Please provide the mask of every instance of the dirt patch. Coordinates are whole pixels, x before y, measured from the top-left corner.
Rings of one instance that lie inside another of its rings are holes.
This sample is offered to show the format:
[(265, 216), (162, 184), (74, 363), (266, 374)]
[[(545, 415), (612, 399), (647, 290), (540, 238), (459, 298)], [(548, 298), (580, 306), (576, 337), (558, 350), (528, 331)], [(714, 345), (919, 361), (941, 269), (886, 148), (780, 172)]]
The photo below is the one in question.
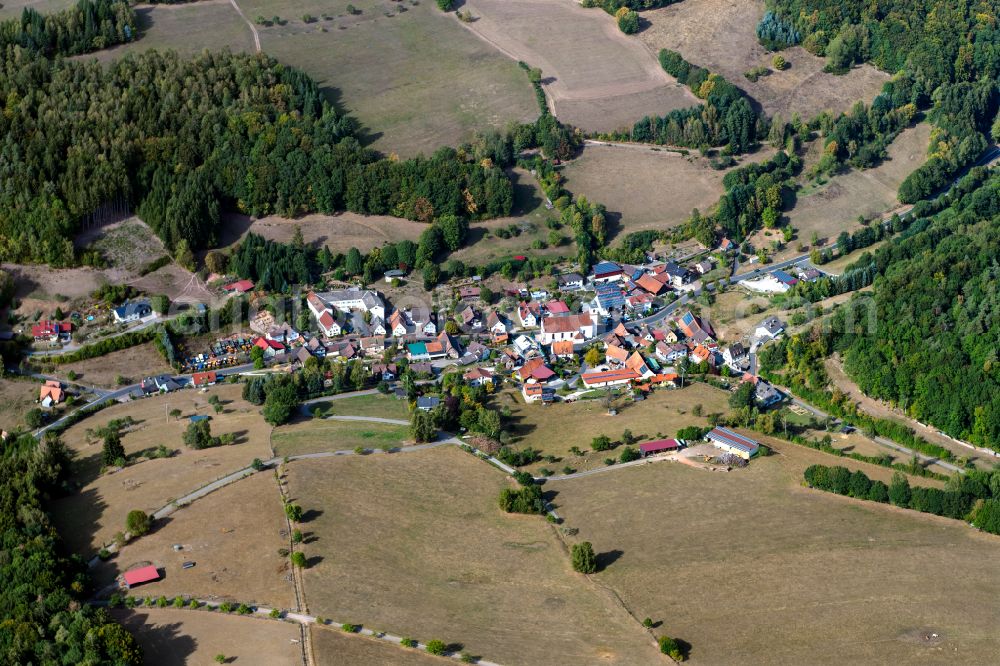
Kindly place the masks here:
[(868, 65), (859, 66), (842, 76), (823, 73), (825, 61), (798, 47), (783, 50), (781, 54), (790, 65), (785, 71), (774, 71), (752, 83), (742, 74), (757, 66), (770, 66), (771, 56), (757, 41), (755, 29), (764, 12), (764, 2), (760, 0), (700, 0), (696, 2), (683, 2), (641, 14), (651, 25), (638, 36), (655, 56), (663, 47), (677, 51), (689, 62), (719, 74), (743, 90), (761, 105), (768, 115), (781, 114), (787, 121), (797, 112), (805, 120), (826, 109), (835, 112), (847, 111), (856, 101), (871, 102), (889, 76)]
[[(77, 493), (55, 501), (52, 507), (55, 522), (75, 553), (94, 553), (124, 528), (126, 514), (135, 508), (151, 513), (179, 497), (216, 479), (249, 465), (254, 458), (271, 458), (269, 443), (270, 426), (263, 421), (258, 408), (242, 400), (238, 384), (214, 387), (208, 393), (187, 389), (170, 394), (142, 399), (108, 408), (74, 425), (64, 433), (63, 439), (76, 456), (72, 481), (80, 485)], [(127, 455), (155, 449), (162, 445), (175, 452), (174, 457), (143, 460), (114, 473), (100, 474), (102, 443), (95, 439), (88, 441), (87, 430), (104, 427), (111, 419), (131, 416), (139, 423), (121, 436)], [(212, 435), (236, 434), (237, 444), (195, 451), (183, 446), (182, 435), (189, 422), (188, 417), (195, 414), (210, 415)], [(210, 395), (218, 395), (224, 406), (224, 413), (217, 415), (207, 401)], [(182, 410), (180, 419), (169, 416), (173, 409)]]
[[(775, 444), (776, 456), (755, 460), (747, 469), (719, 475), (672, 464), (648, 465), (559, 484), (558, 505), (567, 526), (580, 529), (576, 539), (592, 541), (597, 552), (620, 550), (621, 556), (596, 578), (616, 590), (635, 615), (664, 623), (660, 631), (690, 643), (692, 664), (747, 663), (978, 663), (991, 660), (1000, 648), (994, 627), (1000, 614), (1000, 565), (993, 556), (999, 540), (969, 529), (960, 522), (802, 488), (802, 469), (813, 461), (856, 467), (847, 461), (789, 444)], [(913, 627), (930, 627), (944, 639), (938, 645), (906, 639)], [(887, 477), (892, 471), (861, 464), (871, 476)], [(670, 529), (661, 528), (667, 515)]]
[(544, 86), (556, 114), (561, 120), (589, 131), (608, 131), (630, 125), (644, 116), (652, 114), (662, 115), (674, 109), (690, 107), (698, 103), (697, 98), (663, 71), (655, 57), (651, 57), (639, 41), (620, 32), (611, 16), (598, 9), (585, 9), (572, 0), (470, 0), (465, 4), (477, 20), (465, 25), (484, 40), (511, 57), (542, 69)]
[[(643, 146), (599, 144), (586, 146), (581, 156), (566, 165), (563, 170), (569, 190), (592, 201), (603, 203), (609, 210), (613, 234), (626, 233), (648, 229), (668, 229), (685, 222), (695, 207), (704, 212), (716, 203), (724, 191), (722, 181), (726, 172), (712, 169), (708, 160), (696, 155), (684, 156), (676, 152)], [(773, 153), (769, 150), (761, 150), (742, 159), (742, 164), (765, 161)]]
[[(289, 549), (289, 537), (278, 486), (271, 472), (266, 471), (223, 488), (180, 509), (156, 524), (153, 532), (128, 544), (110, 561), (99, 565), (92, 573), (99, 589), (112, 583), (116, 576), (138, 565), (151, 563), (164, 573), (161, 580), (145, 584), (133, 591), (135, 595), (158, 597), (196, 596), (202, 599), (248, 603), (289, 608), (296, 603), (289, 558), (278, 554), (278, 549)], [(181, 564), (188, 561), (196, 562), (194, 567), (183, 569)]]
[[(319, 514), (305, 525), (320, 538), (316, 545), (306, 545), (303, 552), (315, 563), (303, 573), (311, 612), (424, 641), (435, 638), (463, 644), (466, 651), (500, 663), (557, 664), (605, 663), (612, 664), (659, 663), (653, 639), (610, 598), (570, 570), (569, 558), (542, 517), (502, 514), (496, 504), (497, 492), (508, 483), (499, 471), (453, 446), (393, 455), (333, 458), (293, 462), (288, 467), (291, 496), (305, 509)], [(504, 544), (532, 544), (531, 548), (511, 548)]]
[(325, 245), (333, 252), (346, 252), (352, 247), (357, 247), (361, 252), (366, 252), (377, 246), (406, 239), (416, 241), (428, 225), (404, 219), (385, 216), (366, 216), (348, 212), (344, 212), (333, 216), (321, 215), (309, 215), (296, 219), (290, 219), (272, 216), (252, 220), (243, 215), (226, 215), (223, 228), (223, 246), (232, 245), (249, 231), (276, 242), (289, 242), (293, 236), (296, 228), (300, 229), (305, 242), (319, 247)]
[(298, 666), (302, 665), (301, 630), (296, 624), (203, 611), (193, 611), (172, 609), (146, 608), (134, 611), (116, 610), (112, 613), (133, 633), (143, 650), (147, 662), (159, 666), (179, 666), (214, 663), (215, 656), (221, 654), (240, 666)]

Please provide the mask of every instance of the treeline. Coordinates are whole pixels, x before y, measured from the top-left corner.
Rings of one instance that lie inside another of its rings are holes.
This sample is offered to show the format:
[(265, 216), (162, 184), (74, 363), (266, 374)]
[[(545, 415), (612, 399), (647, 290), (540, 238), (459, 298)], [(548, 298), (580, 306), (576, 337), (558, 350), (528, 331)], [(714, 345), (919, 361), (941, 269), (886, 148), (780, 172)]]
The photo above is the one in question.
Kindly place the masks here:
[(101, 356), (146, 343), (153, 340), (157, 337), (157, 329), (147, 328), (137, 331), (129, 332), (106, 338), (98, 342), (85, 345), (73, 352), (45, 357), (44, 361), (59, 364), (73, 363)]
[(8, 52), (11, 47), (18, 47), (26, 51), (48, 57), (58, 55), (69, 56), (87, 53), (132, 40), (136, 34), (136, 16), (129, 3), (124, 0), (79, 0), (76, 6), (44, 16), (28, 6), (24, 8), (20, 17), (0, 22), (0, 52)]
[[(993, 13), (974, 0), (890, 0), (873, 4), (862, 0), (768, 0), (769, 26), (789, 26), (803, 36), (802, 45), (813, 54), (827, 56), (827, 70), (842, 73), (856, 63), (870, 62), (887, 72), (900, 73), (885, 86), (870, 108), (859, 107), (837, 120), (839, 136), (826, 139), (829, 156), (824, 167), (845, 161), (863, 167), (884, 156), (884, 149), (920, 108), (932, 107), (929, 116), (935, 127), (930, 146), (930, 159), (900, 184), (899, 199), (910, 204), (944, 187), (954, 175), (974, 161), (988, 145), (987, 133), (997, 111), (995, 82), (1000, 72), (1000, 28)], [(773, 47), (779, 45), (778, 28), (761, 28), (761, 42)]]
[(631, 10), (637, 10), (654, 9), (671, 5), (681, 0), (582, 0), (582, 7), (599, 7), (613, 16), (619, 9), (624, 8)]
[(851, 471), (841, 466), (831, 467), (813, 464), (804, 471), (804, 479), (811, 487), (838, 494), (881, 503), (890, 503), (899, 507), (970, 522), (977, 527), (994, 534), (1000, 534), (1000, 496), (993, 491), (1000, 488), (1000, 471), (986, 472), (978, 470), (969, 470), (967, 474), (951, 477), (944, 489), (928, 487), (911, 487), (907, 478), (897, 472), (889, 485), (877, 480), (872, 480), (862, 471)]
[(766, 120), (758, 116), (742, 91), (721, 76), (687, 62), (679, 53), (663, 48), (659, 54), (659, 61), (665, 71), (690, 88), (695, 95), (706, 102), (702, 105), (672, 111), (663, 117), (648, 116), (637, 121), (629, 131), (601, 134), (606, 138), (698, 148), (726, 145), (732, 154), (741, 154), (753, 148), (759, 136), (766, 133)]
[(131, 635), (103, 610), (87, 605), (85, 601), (93, 591), (82, 559), (67, 556), (60, 538), (45, 510), (45, 502), (62, 493), (68, 479), (70, 452), (57, 437), (48, 437), (40, 442), (26, 434), (7, 439), (0, 455), (0, 528), (3, 540), (3, 564), (0, 568), (0, 616), (4, 617), (0, 634), (0, 654), (8, 664), (102, 664), (137, 665), (142, 663), (142, 651)]

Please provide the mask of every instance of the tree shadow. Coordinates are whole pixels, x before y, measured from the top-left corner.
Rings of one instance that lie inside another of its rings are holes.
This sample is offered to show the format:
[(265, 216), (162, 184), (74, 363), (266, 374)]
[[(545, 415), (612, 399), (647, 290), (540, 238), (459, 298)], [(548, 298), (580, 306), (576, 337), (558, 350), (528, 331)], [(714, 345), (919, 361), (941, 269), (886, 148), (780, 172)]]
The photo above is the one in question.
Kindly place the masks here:
[(507, 174), (511, 181), (513, 189), (513, 204), (511, 216), (521, 216), (526, 215), (543, 204), (536, 185), (531, 178), (530, 174), (519, 173), (512, 169), (508, 169)]
[(155, 662), (161, 666), (183, 666), (188, 663), (199, 647), (197, 640), (185, 633), (182, 623), (170, 623), (158, 624), (151, 620), (148, 613), (117, 609), (110, 612), (130, 633), (134, 635), (147, 656), (155, 655)]
[(249, 441), (249, 431), (245, 429), (243, 430), (239, 430), (229, 433), (233, 435), (233, 445), (245, 443)]
[(623, 232), (624, 228), (622, 221), (622, 213), (615, 211), (606, 211), (605, 216), (605, 225), (606, 235), (609, 241), (616, 239), (619, 234)]
[(300, 523), (307, 523), (312, 521), (325, 513), (321, 510), (317, 509), (309, 509), (303, 513), (301, 518)]
[(321, 563), (324, 559), (323, 557), (318, 555), (311, 556), (307, 560), (307, 567), (311, 568)]
[(596, 554), (597, 571), (604, 571), (615, 562), (623, 555), (623, 551), (616, 549), (608, 551)]

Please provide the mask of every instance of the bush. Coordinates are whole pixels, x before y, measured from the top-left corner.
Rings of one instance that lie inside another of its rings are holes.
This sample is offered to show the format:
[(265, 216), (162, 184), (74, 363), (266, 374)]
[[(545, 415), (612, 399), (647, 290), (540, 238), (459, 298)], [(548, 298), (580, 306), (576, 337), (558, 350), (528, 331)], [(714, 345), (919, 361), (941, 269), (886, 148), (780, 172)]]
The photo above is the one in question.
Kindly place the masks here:
[(614, 448), (614, 444), (607, 435), (601, 435), (592, 439), (591, 446), (594, 451), (605, 451)]
[(345, 623), (341, 625), (341, 629), (346, 632), (351, 633), (356, 633), (360, 630), (361, 626), (349, 623)]
[(674, 639), (666, 636), (663, 636), (658, 639), (658, 642), (661, 653), (666, 654), (676, 661), (684, 661), (684, 656), (678, 642)]
[(176, 608), (182, 608), (185, 606), (185, 602), (184, 597), (178, 596), (173, 599), (173, 606)]
[(416, 640), (408, 637), (403, 637), (400, 642), (402, 646), (406, 647), (413, 648), (417, 647), (418, 643)]
[(307, 568), (307, 561), (305, 555), (299, 551), (291, 553), (290, 560), (293, 566), (300, 568)]
[(426, 645), (426, 650), (431, 654), (439, 656), (445, 655), (447, 648), (446, 644), (442, 641), (438, 639), (431, 639)]
[(151, 518), (144, 512), (140, 510), (133, 510), (128, 513), (126, 520), (126, 530), (134, 537), (139, 537), (148, 533), (151, 526)]
[(637, 12), (626, 7), (622, 7), (617, 10), (615, 16), (619, 29), (625, 34), (634, 34), (639, 31), (640, 21), (639, 16)]
[(632, 447), (626, 446), (622, 451), (619, 458), (620, 462), (624, 463), (633, 461), (638, 460), (641, 456), (640, 452), (636, 449)]
[(241, 615), (247, 615), (252, 613), (252, 609), (246, 603), (242, 603), (236, 608), (236, 612)]
[(450, 11), (453, 6), (453, 0), (436, 0), (437, 5), (441, 11)]
[(234, 609), (234, 605), (228, 602), (224, 602), (218, 605), (218, 609), (220, 612), (227, 613), (231, 613)]
[(596, 573), (597, 567), (596, 555), (590, 542), (586, 541), (572, 545), (571, 558), (573, 569), (579, 573), (588, 574)]
[(506, 488), (501, 490), (498, 500), (499, 505), (502, 510), (508, 513), (545, 514), (545, 505), (540, 486), (533, 484), (518, 489)]
[(169, 601), (166, 597), (161, 595), (156, 601), (155, 604), (158, 608), (165, 608), (169, 605)]

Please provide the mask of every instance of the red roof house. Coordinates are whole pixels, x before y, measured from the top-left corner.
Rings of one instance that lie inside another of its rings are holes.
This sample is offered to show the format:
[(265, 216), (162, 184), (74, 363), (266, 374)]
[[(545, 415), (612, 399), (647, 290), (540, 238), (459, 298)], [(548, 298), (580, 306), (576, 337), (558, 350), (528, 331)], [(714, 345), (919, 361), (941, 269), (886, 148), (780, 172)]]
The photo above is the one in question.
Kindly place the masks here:
[(568, 314), (570, 311), (566, 303), (560, 300), (550, 300), (545, 306), (546, 310), (551, 314)]
[(251, 291), (254, 287), (254, 283), (246, 278), (223, 286), (223, 290), (228, 293), (245, 293)]
[(161, 577), (156, 567), (152, 565), (149, 565), (128, 571), (123, 574), (123, 578), (125, 583), (126, 589), (130, 589), (134, 586), (140, 584), (157, 580)]
[(72, 330), (72, 324), (68, 322), (56, 322), (44, 320), (32, 325), (32, 335), (35, 340), (55, 340), (61, 335), (66, 334), (70, 334)]
[(195, 387), (207, 386), (215, 384), (217, 380), (217, 374), (213, 371), (209, 371), (205, 372), (197, 372), (192, 374), (192, 382)]

